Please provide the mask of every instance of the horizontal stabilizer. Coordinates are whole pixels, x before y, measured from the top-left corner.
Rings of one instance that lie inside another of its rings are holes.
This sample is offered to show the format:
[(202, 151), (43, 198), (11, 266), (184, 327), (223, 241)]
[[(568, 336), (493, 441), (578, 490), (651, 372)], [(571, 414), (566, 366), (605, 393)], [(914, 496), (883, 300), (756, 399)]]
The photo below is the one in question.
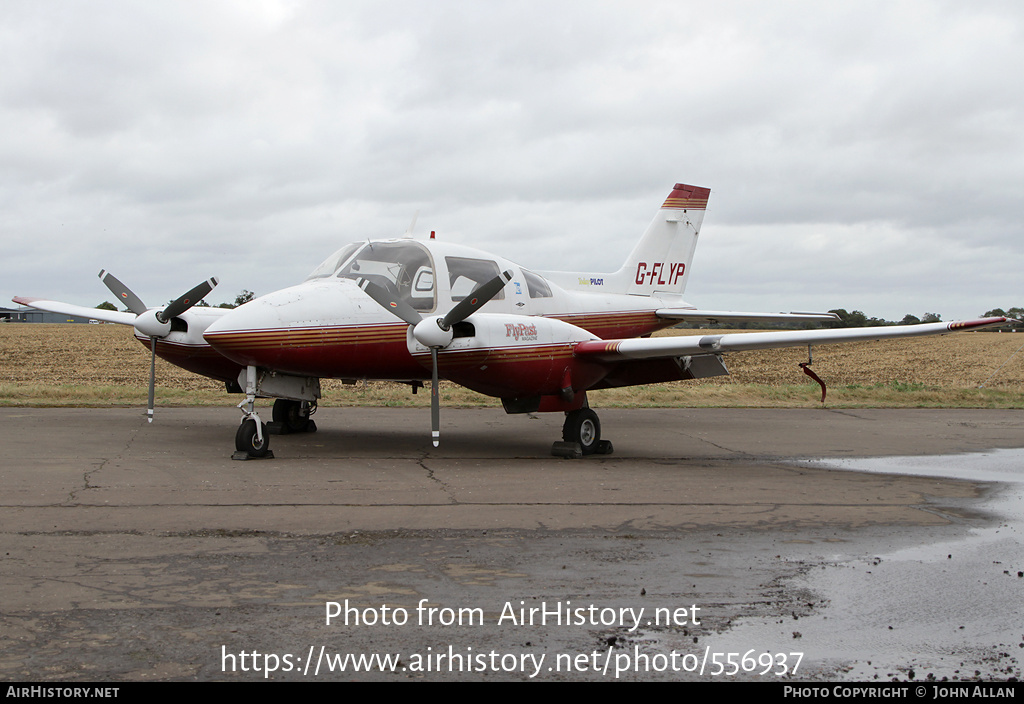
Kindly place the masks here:
[(655, 311), (657, 316), (664, 319), (711, 323), (726, 322), (760, 322), (783, 323), (826, 322), (840, 319), (838, 315), (831, 313), (810, 313), (804, 312), (774, 313), (720, 311), (680, 308), (666, 308)]

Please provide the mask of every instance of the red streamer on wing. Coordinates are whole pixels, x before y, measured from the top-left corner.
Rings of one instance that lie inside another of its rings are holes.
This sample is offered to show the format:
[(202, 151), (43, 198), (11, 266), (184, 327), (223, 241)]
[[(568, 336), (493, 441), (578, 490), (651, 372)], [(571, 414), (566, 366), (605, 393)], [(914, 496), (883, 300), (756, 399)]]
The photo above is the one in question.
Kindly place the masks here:
[(809, 366), (810, 362), (803, 362), (798, 364), (803, 369), (804, 373), (817, 382), (821, 387), (822, 391), (821, 402), (824, 403), (826, 396), (826, 385)]

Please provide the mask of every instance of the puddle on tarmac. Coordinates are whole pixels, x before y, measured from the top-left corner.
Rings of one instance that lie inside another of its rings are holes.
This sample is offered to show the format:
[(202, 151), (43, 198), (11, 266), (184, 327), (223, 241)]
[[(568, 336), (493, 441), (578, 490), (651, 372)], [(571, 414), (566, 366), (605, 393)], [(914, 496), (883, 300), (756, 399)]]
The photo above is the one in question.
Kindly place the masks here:
[(857, 555), (818, 553), (821, 564), (790, 584), (791, 589), (808, 589), (829, 604), (808, 617), (783, 620), (749, 619), (708, 640), (712, 652), (805, 652), (802, 670), (817, 669), (854, 680), (924, 679), (930, 675), (940, 680), (1020, 678), (1024, 649), (1024, 535), (1024, 450), (1016, 449), (950, 456), (870, 458), (814, 461), (813, 465), (844, 470), (943, 477), (997, 483), (985, 498), (968, 502), (996, 518), (953, 539), (890, 550), (873, 547), (872, 541), (855, 540)]

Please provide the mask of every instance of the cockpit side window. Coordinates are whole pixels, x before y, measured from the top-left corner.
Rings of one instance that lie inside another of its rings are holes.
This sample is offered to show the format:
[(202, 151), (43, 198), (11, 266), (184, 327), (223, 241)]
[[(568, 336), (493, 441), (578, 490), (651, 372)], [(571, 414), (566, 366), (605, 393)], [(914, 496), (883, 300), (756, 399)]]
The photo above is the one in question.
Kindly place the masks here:
[(548, 298), (552, 297), (552, 293), (550, 287), (545, 279), (534, 273), (525, 269), (521, 269), (526, 280), (530, 298)]
[[(448, 269), (452, 301), (457, 302), (461, 301), (480, 285), (499, 275), (500, 271), (498, 266), (494, 261), (456, 257), (445, 257)], [(500, 290), (491, 300), (499, 300), (504, 299), (504, 291)]]
[(423, 312), (432, 311), (435, 307), (435, 281), (433, 264), (429, 254), (425, 248), (412, 241), (396, 242), (375, 242), (365, 244), (339, 272), (336, 276), (354, 280), (365, 279), (382, 287), (392, 295), (396, 295), (417, 310)]

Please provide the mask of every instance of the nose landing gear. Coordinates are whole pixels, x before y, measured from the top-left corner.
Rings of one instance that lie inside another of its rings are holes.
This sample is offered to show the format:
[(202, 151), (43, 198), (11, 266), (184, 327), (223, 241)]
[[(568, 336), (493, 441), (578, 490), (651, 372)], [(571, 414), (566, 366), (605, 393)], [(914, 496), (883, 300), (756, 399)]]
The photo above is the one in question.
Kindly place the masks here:
[[(316, 411), (320, 390), (320, 378), (295, 376), (249, 366), (238, 376), (238, 387), (244, 388), (246, 399), (237, 405), (244, 415), (236, 436), (236, 451), (231, 458), (240, 460), (273, 457), (269, 449), (269, 435), (316, 431), (316, 425), (310, 417)], [(263, 423), (255, 409), (255, 400), (259, 398), (276, 398), (272, 413), (272, 423)]]
[(236, 451), (231, 459), (240, 460), (272, 458), (273, 454), (269, 449), (269, 436), (266, 425), (262, 422), (255, 408), (258, 380), (256, 367), (249, 365), (244, 373), (246, 381), (245, 386), (246, 399), (237, 405), (242, 412), (243, 417), (235, 437)]

